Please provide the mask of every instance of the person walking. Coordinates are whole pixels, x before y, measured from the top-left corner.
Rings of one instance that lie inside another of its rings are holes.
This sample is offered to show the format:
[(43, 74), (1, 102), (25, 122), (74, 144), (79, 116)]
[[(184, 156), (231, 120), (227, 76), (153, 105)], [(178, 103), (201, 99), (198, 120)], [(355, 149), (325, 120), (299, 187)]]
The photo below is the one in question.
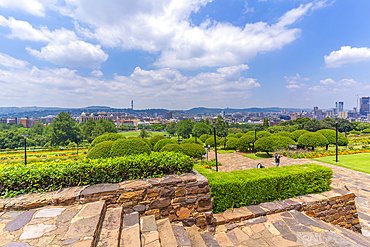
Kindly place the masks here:
[(277, 168), (280, 164), (280, 156), (277, 152), (275, 155), (275, 161)]

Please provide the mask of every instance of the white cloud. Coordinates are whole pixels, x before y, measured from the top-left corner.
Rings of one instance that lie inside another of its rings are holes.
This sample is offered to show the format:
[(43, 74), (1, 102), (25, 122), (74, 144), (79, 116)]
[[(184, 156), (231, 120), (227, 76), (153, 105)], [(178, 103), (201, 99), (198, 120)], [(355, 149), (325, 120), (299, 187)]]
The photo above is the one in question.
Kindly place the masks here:
[(103, 75), (103, 73), (99, 70), (95, 70), (91, 72), (91, 76), (92, 75), (96, 77), (102, 77)]
[(284, 76), (285, 79), (288, 84), (296, 84), (300, 83), (304, 81), (308, 81), (311, 79), (303, 77), (297, 73), (295, 76)]
[(234, 26), (229, 23), (206, 20), (199, 26), (195, 26), (190, 19), (190, 14), (195, 12), (213, 0), (169, 0), (154, 2), (150, 0), (132, 1), (113, 1), (67, 0), (65, 5), (54, 6), (62, 15), (67, 15), (75, 20), (76, 28), (80, 34), (89, 39), (93, 38), (99, 41), (103, 47), (120, 47), (124, 50), (136, 49), (151, 52), (159, 52), (160, 56), (154, 64), (158, 67), (185, 68), (195, 68), (207, 66), (211, 67), (218, 66), (230, 66), (244, 63), (259, 53), (280, 49), (285, 45), (290, 43), (300, 36), (301, 30), (297, 28), (290, 28), (289, 25), (302, 18), (309, 10), (313, 8), (314, 4), (302, 4), (298, 7), (289, 11), (281, 17), (277, 23), (270, 25), (264, 22), (249, 23), (242, 27)]
[(301, 86), (300, 85), (292, 84), (285, 87), (288, 88), (286, 89), (293, 90), (301, 88)]
[(328, 78), (324, 80), (320, 80), (320, 83), (326, 85), (332, 85), (336, 83), (333, 79), (329, 78)]
[(248, 2), (246, 1), (244, 6), (243, 13), (247, 14), (245, 13), (251, 13), (255, 12), (254, 8), (252, 7), (248, 7)]
[(5, 8), (14, 9), (18, 9), (33, 15), (41, 17), (45, 16), (45, 10), (43, 6), (39, 1), (35, 0), (1, 0), (0, 3), (0, 7)]
[(60, 65), (71, 67), (76, 67), (81, 66), (91, 68), (98, 68), (100, 64), (106, 61), (109, 56), (102, 50), (100, 45), (94, 45), (81, 40), (78, 38), (74, 31), (67, 30), (63, 28), (51, 31), (46, 27), (42, 26), (38, 28), (34, 28), (30, 23), (23, 21), (16, 20), (11, 17), (8, 19), (0, 15), (0, 25), (9, 27), (12, 33), (7, 36), (10, 38), (34, 41), (38, 41), (48, 43), (48, 45), (41, 48), (41, 51), (35, 50), (28, 46), (25, 48), (29, 53), (39, 59), (41, 59)]
[(320, 91), (325, 90), (325, 87), (317, 85), (309, 88), (307, 89), (315, 91)]
[(331, 67), (333, 68), (340, 67), (343, 65), (353, 63), (365, 62), (369, 62), (370, 60), (370, 48), (366, 47), (358, 48), (352, 48), (349, 46), (342, 46), (340, 50), (331, 52), (329, 55), (324, 57), (327, 67)]
[(28, 64), (28, 62), (21, 60), (16, 59), (6, 54), (2, 53), (0, 53), (0, 65), (11, 68), (25, 68)]
[[(140, 100), (140, 104), (144, 106), (149, 105), (153, 107), (176, 108), (192, 107), (198, 105), (212, 106), (226, 104), (239, 106), (244, 104), (250, 95), (252, 90), (260, 86), (256, 79), (239, 76), (241, 72), (247, 69), (246, 65), (221, 68), (216, 72), (200, 73), (194, 76), (184, 76), (178, 70), (166, 68), (155, 70), (144, 70), (138, 67), (128, 76), (115, 75), (113, 80), (104, 79), (95, 76), (85, 77), (78, 75), (76, 70), (71, 70), (66, 68), (58, 69), (39, 69), (35, 67), (16, 71), (8, 70), (0, 70), (0, 104), (5, 104), (11, 97), (14, 101), (14, 95), (18, 95), (17, 104), (26, 105), (31, 102), (36, 105), (55, 105), (59, 102), (67, 102), (70, 106), (100, 104), (122, 107), (125, 101), (129, 104), (128, 99)], [(92, 72), (99, 75), (99, 71)]]

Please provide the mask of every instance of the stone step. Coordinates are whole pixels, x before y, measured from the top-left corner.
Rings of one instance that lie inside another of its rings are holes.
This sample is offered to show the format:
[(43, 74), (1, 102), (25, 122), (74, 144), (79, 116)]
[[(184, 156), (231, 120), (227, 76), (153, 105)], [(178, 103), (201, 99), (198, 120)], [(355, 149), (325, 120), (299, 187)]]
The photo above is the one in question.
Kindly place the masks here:
[(205, 232), (201, 234), (202, 237), (207, 247), (220, 247), (220, 246), (214, 238), (213, 234), (210, 232)]
[(191, 246), (196, 247), (207, 247), (205, 243), (198, 230), (198, 227), (195, 225), (193, 225), (193, 226), (186, 229), (186, 231), (191, 242)]
[(135, 213), (128, 214), (124, 216), (122, 224), (122, 228), (120, 238), (120, 247), (137, 247), (141, 246), (140, 233), (140, 225), (139, 216), (138, 212), (133, 212)]
[(156, 222), (154, 214), (149, 216), (146, 216), (141, 218), (140, 220), (141, 240), (142, 247), (160, 247), (159, 236)]
[(168, 218), (165, 219), (157, 220), (157, 225), (160, 241), (161, 246), (164, 247), (176, 247), (178, 246), (177, 243), (172, 227)]
[(185, 229), (182, 225), (172, 225), (172, 229), (174, 233), (175, 239), (176, 237), (177, 246), (180, 247), (191, 247), (192, 245), (187, 233)]
[(110, 208), (106, 211), (102, 224), (99, 236), (97, 240), (97, 242), (96, 247), (115, 247), (119, 246), (120, 233), (122, 221), (122, 215), (123, 211), (121, 206), (116, 208)]

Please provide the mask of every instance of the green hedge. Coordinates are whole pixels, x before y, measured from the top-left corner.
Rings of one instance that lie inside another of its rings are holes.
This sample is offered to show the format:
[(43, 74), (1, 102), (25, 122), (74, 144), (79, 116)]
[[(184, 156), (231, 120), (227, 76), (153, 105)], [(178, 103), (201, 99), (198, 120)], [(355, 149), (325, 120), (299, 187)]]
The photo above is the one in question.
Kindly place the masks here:
[(108, 133), (99, 136), (95, 138), (91, 144), (88, 149), (89, 150), (99, 143), (100, 143), (104, 141), (114, 141), (120, 139), (126, 139), (126, 137), (120, 134), (116, 133)]
[(181, 146), (183, 150), (183, 153), (191, 157), (196, 158), (201, 158), (203, 154), (204, 156), (206, 153), (206, 152), (205, 148), (201, 145), (193, 143), (183, 143), (179, 146)]
[(75, 161), (43, 162), (33, 163), (26, 166), (22, 165), (12, 166), (0, 166), (0, 195), (5, 197), (23, 193), (54, 191), (64, 187), (78, 186), (91, 184), (106, 183), (117, 183), (126, 180), (139, 179), (153, 177), (158, 177), (170, 174), (190, 173), (192, 170), (194, 163), (192, 158), (183, 154), (167, 152), (159, 153), (154, 152), (149, 155), (145, 154), (103, 159), (86, 159)]
[(331, 179), (333, 173), (331, 169), (326, 167), (315, 164), (307, 164), (305, 165), (299, 165), (276, 167), (261, 169), (253, 169), (228, 172), (214, 172), (213, 170), (202, 168), (199, 164), (195, 167), (199, 172), (208, 178), (211, 192), (211, 196), (214, 200), (213, 205), (213, 212), (217, 213), (233, 207), (232, 205), (237, 208), (243, 206), (278, 200), (282, 200), (302, 195), (313, 193), (319, 193), (325, 191), (330, 190)]
[[(87, 158), (95, 159), (98, 158), (108, 158), (110, 155), (111, 149), (114, 142), (112, 141), (104, 141), (97, 144), (88, 151)], [(117, 139), (120, 141), (125, 141), (125, 139)]]
[(159, 152), (165, 145), (170, 144), (178, 144), (178, 141), (173, 139), (171, 139), (165, 138), (167, 139), (162, 139), (158, 141), (155, 145), (153, 149), (154, 152)]

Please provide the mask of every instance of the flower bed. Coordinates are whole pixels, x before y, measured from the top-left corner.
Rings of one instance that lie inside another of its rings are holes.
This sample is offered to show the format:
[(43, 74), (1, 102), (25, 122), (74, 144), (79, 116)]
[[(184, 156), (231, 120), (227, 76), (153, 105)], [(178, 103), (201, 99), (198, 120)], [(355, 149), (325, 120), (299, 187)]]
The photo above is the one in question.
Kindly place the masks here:
[[(289, 155), (289, 156), (286, 154), (288, 153), (284, 151), (282, 154), (285, 156), (289, 157), (290, 158), (318, 158), (330, 156), (335, 156), (337, 152), (333, 151), (320, 152), (302, 153), (298, 154), (298, 156), (297, 157), (294, 153)], [(362, 149), (354, 149), (342, 150), (338, 150), (338, 155), (346, 155), (364, 153), (370, 153), (370, 149), (368, 149), (369, 147), (365, 145), (365, 146), (362, 147)]]

